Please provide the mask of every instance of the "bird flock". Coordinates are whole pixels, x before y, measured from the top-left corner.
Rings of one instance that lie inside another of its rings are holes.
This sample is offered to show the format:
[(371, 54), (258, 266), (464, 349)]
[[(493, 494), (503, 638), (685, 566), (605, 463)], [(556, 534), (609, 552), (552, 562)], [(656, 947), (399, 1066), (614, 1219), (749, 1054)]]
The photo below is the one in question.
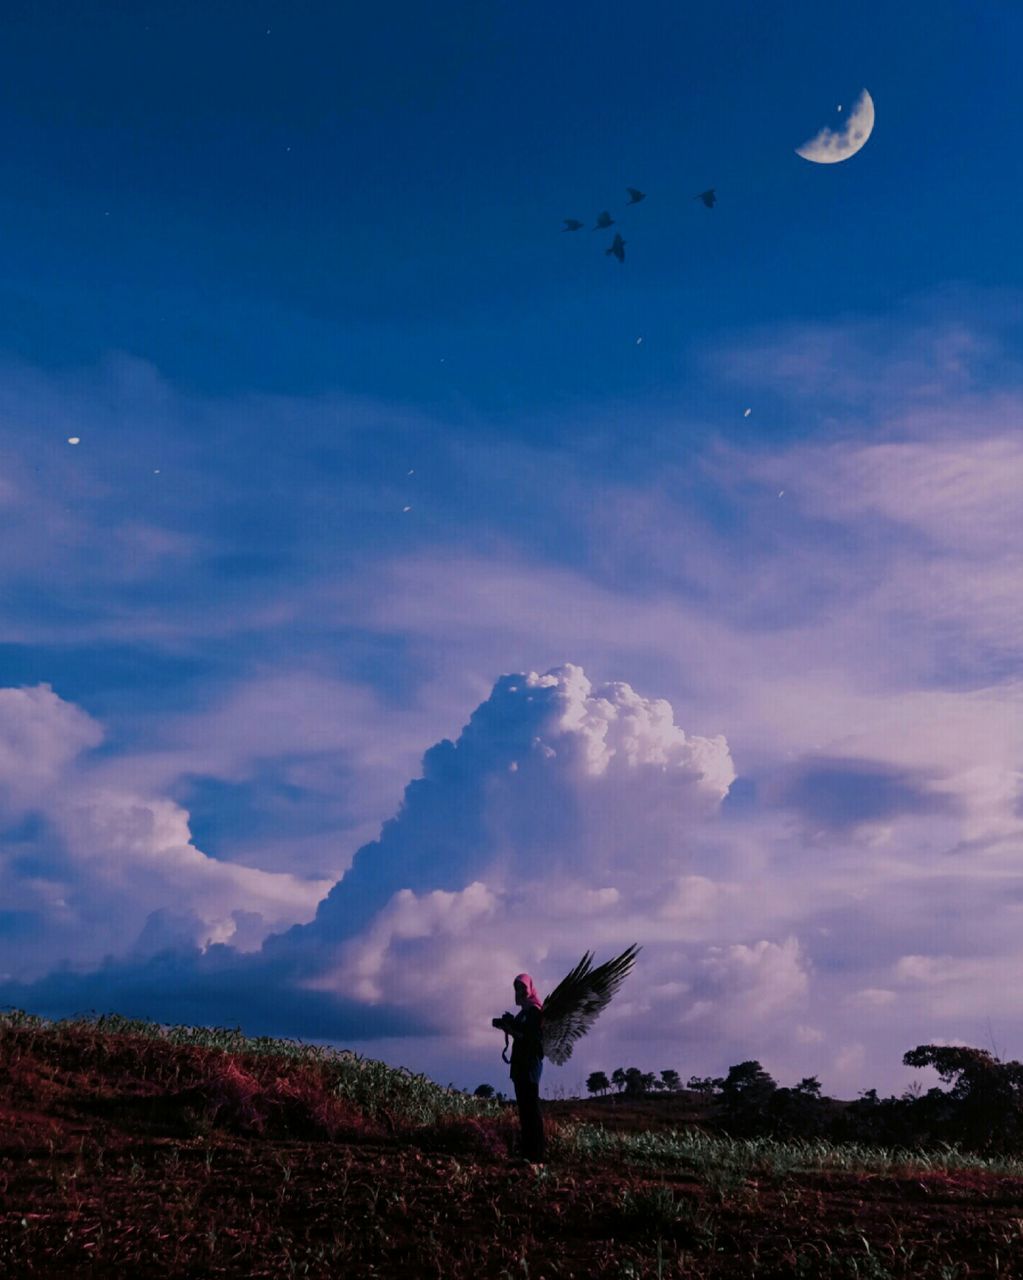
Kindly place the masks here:
[[(605, 251), (606, 256), (614, 256), (620, 263), (624, 263), (626, 242), (620, 233), (616, 231), (612, 243)], [(616, 224), (609, 210), (603, 210), (598, 215), (592, 230), (605, 230)], [(693, 197), (699, 200), (709, 209), (713, 208), (717, 200), (715, 188), (709, 188)], [(633, 187), (626, 187), (628, 198), (626, 207), (637, 204), (646, 198), (646, 193)], [(584, 222), (574, 218), (564, 218), (562, 232), (576, 232), (584, 227)]]

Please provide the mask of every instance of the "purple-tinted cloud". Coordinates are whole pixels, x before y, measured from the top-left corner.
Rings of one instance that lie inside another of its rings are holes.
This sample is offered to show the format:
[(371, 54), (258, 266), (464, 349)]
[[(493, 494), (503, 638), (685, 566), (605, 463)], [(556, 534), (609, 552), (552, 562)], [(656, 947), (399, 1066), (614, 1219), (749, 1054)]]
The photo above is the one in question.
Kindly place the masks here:
[(834, 830), (890, 821), (908, 815), (949, 813), (953, 808), (950, 796), (937, 790), (927, 778), (908, 770), (895, 768), (884, 762), (817, 756), (780, 770), (760, 792), (768, 802), (798, 811), (809, 826)]

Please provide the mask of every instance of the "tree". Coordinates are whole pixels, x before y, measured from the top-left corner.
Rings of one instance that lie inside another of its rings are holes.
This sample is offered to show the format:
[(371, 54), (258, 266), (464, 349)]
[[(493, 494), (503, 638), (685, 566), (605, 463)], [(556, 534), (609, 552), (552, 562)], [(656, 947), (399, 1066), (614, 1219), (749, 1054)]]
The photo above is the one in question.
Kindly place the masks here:
[(820, 1098), (821, 1094), (821, 1085), (817, 1076), (810, 1076), (802, 1079), (794, 1088), (793, 1092), (800, 1095), (815, 1098)]
[(624, 1069), (620, 1067), (612, 1071), (611, 1082), (620, 1092), (624, 1089), (627, 1082), (626, 1077), (626, 1073)]
[(483, 1099), (489, 1099), (494, 1097), (495, 1091), (493, 1086), (487, 1083), (478, 1085), (474, 1092), (474, 1096)]
[(934, 1088), (913, 1104), (915, 1109), (947, 1129), (951, 1137), (961, 1139), (976, 1147), (1005, 1147), (1014, 1145), (1023, 1133), (1023, 1064), (1013, 1061), (1003, 1063), (987, 1051), (965, 1046), (922, 1045), (906, 1053), (903, 1058), (904, 1065), (916, 1067), (933, 1066), (942, 1082), (953, 1084), (948, 1094)]
[(643, 1074), (639, 1068), (635, 1067), (630, 1067), (625, 1070), (625, 1094), (633, 1097), (641, 1095), (644, 1091)]
[(756, 1060), (749, 1060), (730, 1067), (722, 1086), (722, 1091), (726, 1098), (740, 1096), (749, 1097), (767, 1095), (774, 1092), (777, 1086), (773, 1079)]
[(903, 1064), (915, 1067), (933, 1066), (944, 1083), (954, 1082), (949, 1094), (956, 1099), (965, 1099), (989, 1093), (1003, 1093), (1008, 1096), (1018, 1092), (1023, 1081), (1023, 1066), (1017, 1062), (1002, 1063), (986, 1051), (965, 1046), (947, 1046), (925, 1045), (904, 1053)]
[(679, 1075), (677, 1071), (673, 1069), (661, 1070), (660, 1074), (663, 1087), (670, 1091), (677, 1091), (681, 1089), (681, 1083)]
[(594, 1094), (599, 1093), (605, 1095), (611, 1086), (606, 1074), (602, 1071), (596, 1071), (589, 1075), (586, 1082), (586, 1086), (589, 1093)]
[(763, 1125), (777, 1088), (776, 1083), (755, 1059), (731, 1066), (721, 1088), (721, 1098), (724, 1105), (729, 1131), (743, 1134), (757, 1132)]
[(710, 1096), (720, 1091), (725, 1083), (724, 1078), (700, 1077), (693, 1075), (689, 1079), (686, 1087), (690, 1090)]

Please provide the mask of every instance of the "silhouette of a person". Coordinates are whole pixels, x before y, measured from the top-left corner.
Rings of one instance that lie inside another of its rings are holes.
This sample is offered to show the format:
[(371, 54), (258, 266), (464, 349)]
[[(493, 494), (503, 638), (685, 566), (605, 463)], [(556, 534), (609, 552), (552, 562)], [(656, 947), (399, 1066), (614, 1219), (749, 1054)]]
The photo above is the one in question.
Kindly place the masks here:
[(497, 1023), (512, 1039), (510, 1074), (514, 1086), (520, 1121), (523, 1157), (533, 1163), (543, 1162), (545, 1151), (543, 1121), (540, 1107), (539, 1090), (543, 1064), (542, 1025), (542, 1004), (529, 973), (520, 973), (514, 980), (515, 1003), (520, 1007), (517, 1016), (507, 1015)]

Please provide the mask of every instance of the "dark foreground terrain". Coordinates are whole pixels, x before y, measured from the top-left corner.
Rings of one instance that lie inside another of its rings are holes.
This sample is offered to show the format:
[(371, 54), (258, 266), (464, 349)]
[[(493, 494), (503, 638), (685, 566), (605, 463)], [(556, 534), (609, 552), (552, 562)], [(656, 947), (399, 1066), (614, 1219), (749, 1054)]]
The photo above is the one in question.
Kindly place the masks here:
[(698, 1134), (699, 1100), (690, 1095), (627, 1102), (623, 1099), (546, 1104), (552, 1156), (543, 1168), (518, 1164), (509, 1152), (516, 1130), (509, 1112), (365, 1060), (222, 1033), (221, 1042), (110, 1019), (53, 1024), (10, 1014), (0, 1018), (0, 1276), (436, 1277), (440, 1280), (576, 1277), (919, 1277), (925, 1280), (1023, 1276), (1023, 1167), (1003, 1160), (1000, 1173), (983, 1162), (901, 1153), (764, 1143), (744, 1145)]

